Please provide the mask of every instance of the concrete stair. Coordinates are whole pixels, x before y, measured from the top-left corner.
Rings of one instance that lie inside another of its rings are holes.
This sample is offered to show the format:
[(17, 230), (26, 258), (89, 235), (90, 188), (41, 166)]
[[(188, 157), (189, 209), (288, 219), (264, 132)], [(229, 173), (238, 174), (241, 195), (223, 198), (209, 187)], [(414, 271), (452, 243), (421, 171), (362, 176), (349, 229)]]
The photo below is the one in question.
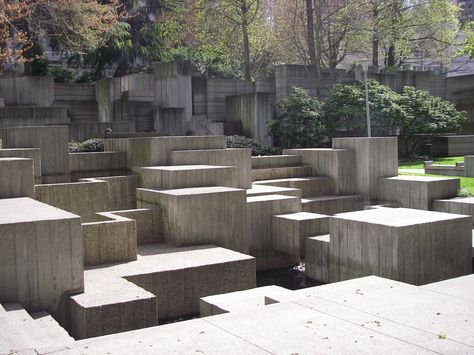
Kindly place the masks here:
[(68, 334), (51, 316), (45, 312), (38, 313), (31, 315), (19, 304), (15, 303), (0, 305), (0, 320), (3, 330), (0, 334), (0, 353), (11, 353), (16, 350), (21, 349), (31, 349), (41, 347), (56, 347), (61, 344), (65, 346), (75, 341)]
[(252, 181), (256, 181), (278, 179), (290, 178), (309, 177), (312, 175), (312, 170), (311, 166), (297, 166), (293, 167), (279, 167), (271, 168), (253, 169), (251, 173), (252, 173)]
[(255, 182), (254, 184), (282, 187), (291, 188), (296, 188), (301, 189), (303, 198), (308, 197), (321, 196), (325, 196), (334, 194), (334, 186), (330, 177), (302, 177), (300, 178), (290, 178), (280, 179), (264, 180)]
[(303, 198), (301, 201), (302, 207), (302, 211), (305, 212), (315, 213), (329, 215), (346, 212), (354, 211), (363, 209), (363, 203), (362, 199), (360, 195), (346, 195), (340, 196), (330, 195), (328, 196), (322, 196)]
[(197, 165), (180, 165), (178, 166), (144, 167), (139, 170), (142, 182), (141, 185), (144, 188), (173, 189), (214, 186), (237, 187), (237, 172), (235, 167), (231, 166)]

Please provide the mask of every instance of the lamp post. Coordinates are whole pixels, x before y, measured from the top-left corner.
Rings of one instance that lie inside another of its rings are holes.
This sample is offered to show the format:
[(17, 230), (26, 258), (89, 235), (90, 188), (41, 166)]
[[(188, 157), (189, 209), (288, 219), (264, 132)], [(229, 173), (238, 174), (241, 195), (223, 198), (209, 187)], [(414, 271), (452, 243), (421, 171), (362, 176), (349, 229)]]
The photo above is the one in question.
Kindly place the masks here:
[(366, 108), (367, 129), (368, 138), (369, 137), (371, 137), (371, 122), (370, 117), (369, 102), (368, 85), (368, 81), (367, 77), (369, 62), (364, 60), (361, 64), (364, 75), (365, 88)]

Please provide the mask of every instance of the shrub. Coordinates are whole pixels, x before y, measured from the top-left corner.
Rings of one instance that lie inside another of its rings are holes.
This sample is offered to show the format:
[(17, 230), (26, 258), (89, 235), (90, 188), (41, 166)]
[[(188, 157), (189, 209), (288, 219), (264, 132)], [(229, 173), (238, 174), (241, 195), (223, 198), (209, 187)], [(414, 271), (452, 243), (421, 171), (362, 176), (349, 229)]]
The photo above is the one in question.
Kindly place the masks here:
[(327, 132), (327, 128), (323, 119), (321, 104), (314, 98), (305, 89), (294, 87), (291, 94), (277, 103), (279, 113), (276, 119), (269, 122), (268, 126), (274, 139), (275, 144), (284, 148), (299, 148), (312, 147), (324, 138)]
[(103, 152), (104, 150), (104, 140), (101, 138), (92, 138), (83, 142), (79, 142), (73, 141), (69, 143), (69, 150), (71, 153), (86, 152)]
[(64, 68), (58, 67), (50, 67), (48, 70), (48, 74), (52, 76), (53, 76), (55, 82), (60, 83), (70, 83), (74, 82), (74, 74), (72, 70)]
[(227, 136), (227, 148), (251, 148), (252, 154), (254, 156), (267, 155), (271, 155), (276, 153), (272, 149), (266, 146), (260, 142), (254, 139), (243, 136), (235, 135)]

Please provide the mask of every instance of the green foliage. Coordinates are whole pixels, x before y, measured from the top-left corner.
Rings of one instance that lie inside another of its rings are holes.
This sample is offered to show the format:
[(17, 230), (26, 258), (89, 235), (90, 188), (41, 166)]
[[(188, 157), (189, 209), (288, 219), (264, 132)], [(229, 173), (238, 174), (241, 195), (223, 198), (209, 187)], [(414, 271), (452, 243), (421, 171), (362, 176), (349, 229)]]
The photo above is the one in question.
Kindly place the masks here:
[(79, 142), (73, 141), (69, 143), (69, 149), (70, 153), (87, 152), (103, 152), (104, 150), (104, 140), (101, 138), (92, 138), (83, 142)]
[(316, 99), (309, 95), (307, 90), (300, 88), (294, 87), (291, 94), (277, 103), (278, 108), (280, 113), (277, 118), (269, 123), (269, 127), (276, 144), (284, 148), (297, 148), (312, 147), (324, 138), (327, 132), (327, 128), (323, 120), (321, 105)]
[(243, 136), (234, 135), (232, 136), (227, 136), (227, 148), (251, 148), (252, 156), (271, 155), (276, 153), (270, 148), (266, 146), (260, 142), (254, 139)]
[(462, 51), (463, 53), (469, 55), (472, 59), (474, 56), (474, 22), (473, 22), (466, 24), (465, 29), (466, 40)]
[(400, 143), (405, 145), (405, 152), (408, 156), (415, 152), (419, 145), (423, 140), (418, 134), (428, 135), (432, 135), (451, 132), (458, 130), (461, 124), (466, 120), (465, 113), (458, 111), (453, 104), (438, 97), (432, 96), (427, 92), (423, 91), (407, 86), (404, 89), (399, 99), (399, 105), (403, 112), (398, 118), (397, 124), (400, 130), (399, 135)]
[[(367, 136), (367, 131), (365, 89), (364, 83), (360, 82), (355, 85), (346, 85), (338, 84), (333, 87), (327, 100), (324, 105), (324, 114), (331, 134), (347, 135), (352, 136)], [(369, 102), (372, 135), (391, 135), (395, 133), (396, 125), (399, 119), (402, 114), (400, 106), (398, 105), (399, 95), (386, 86), (372, 80), (368, 82)]]
[(71, 70), (66, 68), (56, 67), (52, 67), (48, 68), (48, 74), (52, 76), (53, 76), (55, 82), (60, 83), (73, 83), (75, 78), (74, 76), (74, 72)]

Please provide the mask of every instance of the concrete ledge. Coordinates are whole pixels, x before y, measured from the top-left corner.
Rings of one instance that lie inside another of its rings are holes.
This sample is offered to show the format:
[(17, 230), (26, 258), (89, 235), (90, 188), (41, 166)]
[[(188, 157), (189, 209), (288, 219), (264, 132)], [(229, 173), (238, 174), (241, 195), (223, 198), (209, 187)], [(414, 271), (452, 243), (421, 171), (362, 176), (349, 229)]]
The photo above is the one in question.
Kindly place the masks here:
[(39, 148), (15, 148), (13, 149), (0, 149), (0, 158), (13, 157), (22, 158), (33, 159), (33, 166), (35, 181), (36, 185), (41, 183), (41, 157)]
[(446, 165), (426, 165), (424, 166), (425, 174), (443, 175), (448, 176), (464, 176), (464, 167), (462, 166)]
[(251, 165), (252, 169), (262, 169), (284, 167), (294, 167), (302, 165), (302, 160), (301, 156), (297, 155), (274, 155), (270, 156), (255, 156), (251, 158)]
[(117, 175), (122, 175), (126, 174), (128, 170), (127, 165), (127, 157), (125, 152), (88, 152), (84, 153), (69, 153), (69, 159), (71, 178), (74, 181), (83, 178)]
[(363, 203), (362, 199), (360, 195), (346, 195), (342, 196), (323, 196), (307, 198), (303, 198), (301, 201), (302, 205), (302, 211), (304, 212), (322, 214), (327, 215), (331, 215), (339, 213), (346, 212), (355, 211), (363, 209)]
[(251, 171), (252, 177), (252, 181), (267, 180), (276, 179), (291, 178), (308, 177), (312, 176), (312, 166), (296, 166), (294, 167), (282, 167), (268, 168), (254, 169)]
[(247, 192), (247, 197), (252, 197), (259, 196), (276, 194), (283, 195), (292, 196), (301, 198), (301, 189), (295, 188), (290, 188), (275, 186), (265, 185), (253, 184), (251, 189), (246, 190)]

